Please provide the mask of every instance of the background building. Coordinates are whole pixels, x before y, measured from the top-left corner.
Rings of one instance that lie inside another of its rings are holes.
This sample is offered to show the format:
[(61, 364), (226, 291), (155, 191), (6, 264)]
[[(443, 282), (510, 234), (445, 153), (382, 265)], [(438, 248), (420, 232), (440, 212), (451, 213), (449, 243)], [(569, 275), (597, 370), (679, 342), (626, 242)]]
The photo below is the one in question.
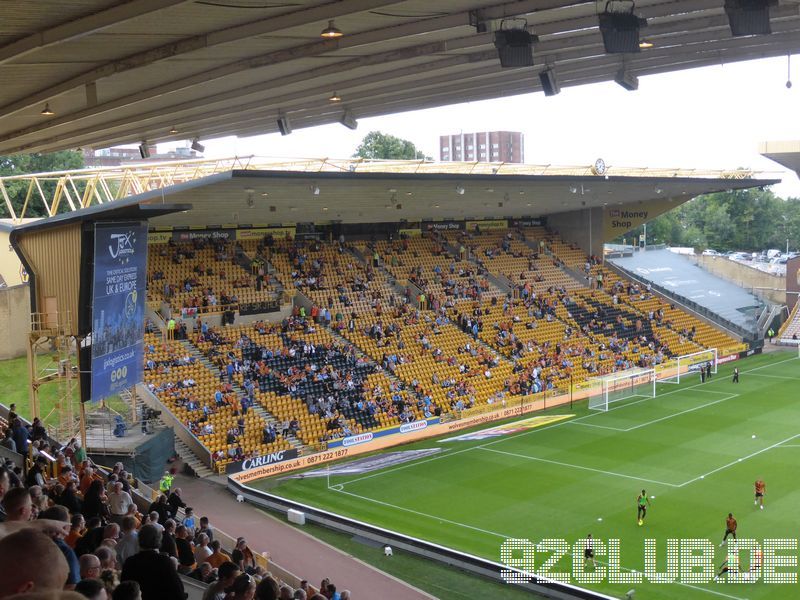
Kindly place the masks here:
[(520, 163), (524, 163), (524, 136), (521, 132), (499, 131), (492, 132), (463, 133), (451, 135), (440, 136), (440, 161), (468, 161)]

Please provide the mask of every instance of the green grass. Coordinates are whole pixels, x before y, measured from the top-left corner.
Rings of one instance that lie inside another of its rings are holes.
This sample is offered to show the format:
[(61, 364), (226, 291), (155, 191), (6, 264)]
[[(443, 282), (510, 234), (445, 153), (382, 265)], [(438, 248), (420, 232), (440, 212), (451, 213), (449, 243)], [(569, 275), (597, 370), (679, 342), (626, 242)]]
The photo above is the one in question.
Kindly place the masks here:
[[(0, 387), (3, 391), (3, 403), (7, 406), (13, 403), (17, 404), (17, 412), (30, 421), (33, 417), (31, 408), (28, 383), (30, 379), (27, 356), (0, 361)], [(58, 421), (57, 415), (53, 410), (58, 400), (60, 392), (58, 381), (52, 381), (41, 386), (39, 392), (39, 400), (40, 404), (39, 413), (46, 425), (55, 425)], [(37, 375), (41, 377), (55, 370), (57, 366), (51, 355), (41, 355), (37, 357), (36, 369)], [(107, 406), (128, 417), (130, 408), (115, 394), (106, 400)], [(79, 401), (77, 382), (75, 382), (75, 402)], [(79, 410), (75, 405), (75, 416)]]
[[(576, 406), (570, 421), (482, 441), (446, 442), (427, 440), (405, 448), (445, 448), (437, 457), (362, 475), (332, 476), (329, 489), (325, 478), (269, 480), (254, 484), (279, 495), (497, 561), (504, 538), (523, 538), (537, 542), (545, 538), (562, 538), (573, 544), (591, 532), (597, 540), (620, 539), (622, 569), (643, 570), (644, 538), (657, 539), (661, 571), (667, 538), (699, 538), (711, 540), (715, 547), (714, 568), (725, 559), (719, 545), (728, 511), (738, 517), (740, 538), (797, 538), (793, 522), (800, 497), (796, 467), (800, 454), (800, 408), (796, 395), (800, 364), (794, 353), (773, 353), (734, 363), (742, 372), (740, 385), (731, 384), (730, 373), (734, 365), (725, 365), (711, 381), (701, 386), (696, 375), (680, 385), (659, 384), (657, 398), (624, 400), (607, 413), (589, 413), (584, 406)], [(734, 599), (795, 598), (795, 586), (763, 584), (610, 584), (606, 582), (589, 587), (617, 597), (634, 587), (638, 598)], [(642, 488), (655, 497), (644, 527), (636, 526), (635, 499)], [(753, 480), (763, 478), (767, 484), (767, 510), (760, 511), (753, 506)], [(569, 571), (569, 555), (553, 569)], [(537, 569), (548, 555), (536, 554)], [(549, 414), (570, 413), (562, 408)]]

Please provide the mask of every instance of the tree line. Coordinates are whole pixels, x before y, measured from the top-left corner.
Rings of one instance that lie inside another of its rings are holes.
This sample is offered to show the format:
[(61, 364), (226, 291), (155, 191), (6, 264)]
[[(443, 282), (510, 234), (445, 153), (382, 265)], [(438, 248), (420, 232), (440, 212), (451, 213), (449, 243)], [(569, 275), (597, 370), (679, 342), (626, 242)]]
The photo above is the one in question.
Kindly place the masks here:
[[(800, 198), (781, 199), (768, 189), (753, 188), (753, 189), (714, 193), (697, 197), (654, 219), (647, 224), (647, 243), (687, 247), (703, 250), (709, 248), (722, 252), (729, 251), (761, 251), (769, 248), (786, 249), (787, 238), (791, 250), (797, 250), (800, 245)], [(639, 227), (624, 236), (626, 243), (638, 239), (644, 228)]]

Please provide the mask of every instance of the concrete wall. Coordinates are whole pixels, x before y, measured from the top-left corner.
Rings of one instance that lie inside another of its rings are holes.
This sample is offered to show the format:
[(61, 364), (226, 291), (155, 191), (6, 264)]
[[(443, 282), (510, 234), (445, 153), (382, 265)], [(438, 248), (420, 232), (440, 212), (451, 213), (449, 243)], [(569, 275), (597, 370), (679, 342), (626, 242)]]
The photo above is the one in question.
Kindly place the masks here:
[(550, 229), (559, 233), (562, 239), (568, 242), (574, 242), (587, 253), (599, 256), (603, 256), (604, 234), (604, 219), (602, 207), (583, 209), (550, 215), (547, 216), (547, 224)]
[(27, 355), (27, 340), (30, 329), (30, 289), (28, 285), (18, 285), (13, 287), (0, 289), (0, 360)]
[(741, 264), (723, 257), (709, 256), (695, 256), (694, 259), (698, 266), (715, 275), (748, 290), (752, 290), (754, 294), (774, 304), (786, 305), (786, 278), (764, 272), (746, 265)]

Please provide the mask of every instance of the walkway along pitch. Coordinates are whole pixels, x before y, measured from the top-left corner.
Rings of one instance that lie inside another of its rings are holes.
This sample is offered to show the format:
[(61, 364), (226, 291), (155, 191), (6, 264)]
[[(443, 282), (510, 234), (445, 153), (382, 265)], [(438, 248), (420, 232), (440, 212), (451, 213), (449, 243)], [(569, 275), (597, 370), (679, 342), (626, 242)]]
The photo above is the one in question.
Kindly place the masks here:
[(207, 515), (212, 526), (233, 536), (244, 536), (253, 550), (258, 552), (267, 551), (275, 563), (306, 579), (316, 587), (325, 576), (336, 584), (338, 590), (349, 589), (355, 599), (380, 598), (384, 600), (429, 600), (434, 597), (368, 565), (361, 561), (273, 517), (246, 503), (238, 503), (226, 488), (202, 479), (177, 476), (175, 485), (182, 488), (184, 498), (198, 516)]

